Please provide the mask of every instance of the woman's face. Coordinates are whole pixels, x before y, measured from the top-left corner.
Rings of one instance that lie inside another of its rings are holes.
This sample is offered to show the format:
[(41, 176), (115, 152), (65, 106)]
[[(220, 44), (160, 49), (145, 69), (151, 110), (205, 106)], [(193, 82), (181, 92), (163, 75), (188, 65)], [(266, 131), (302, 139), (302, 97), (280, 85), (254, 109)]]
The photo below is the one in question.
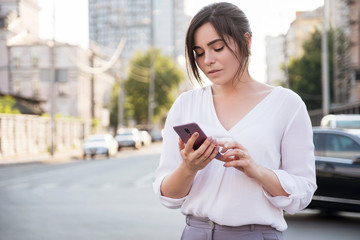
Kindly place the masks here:
[(201, 70), (213, 84), (220, 85), (231, 83), (238, 69), (240, 64), (237, 58), (234, 56), (233, 51), (236, 52), (236, 46), (234, 42), (230, 37), (227, 43), (231, 50), (227, 47), (210, 22), (199, 27), (195, 32), (194, 39), (194, 47), (196, 62)]

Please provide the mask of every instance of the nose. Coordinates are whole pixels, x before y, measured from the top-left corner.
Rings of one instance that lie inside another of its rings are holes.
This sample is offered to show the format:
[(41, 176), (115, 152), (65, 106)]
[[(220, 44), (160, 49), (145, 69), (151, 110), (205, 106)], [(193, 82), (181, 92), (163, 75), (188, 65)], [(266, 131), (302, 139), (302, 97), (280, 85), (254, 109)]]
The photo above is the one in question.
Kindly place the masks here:
[(204, 63), (207, 65), (210, 65), (214, 63), (215, 62), (215, 58), (213, 54), (209, 51), (210, 52), (205, 52), (204, 55), (205, 55), (204, 59)]

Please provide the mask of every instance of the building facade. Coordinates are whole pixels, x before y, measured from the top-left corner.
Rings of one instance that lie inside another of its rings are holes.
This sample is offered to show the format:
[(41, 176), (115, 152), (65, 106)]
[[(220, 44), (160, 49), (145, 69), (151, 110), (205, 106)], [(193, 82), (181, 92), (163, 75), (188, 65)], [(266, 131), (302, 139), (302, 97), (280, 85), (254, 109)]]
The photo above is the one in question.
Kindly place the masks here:
[(4, 93), (11, 93), (11, 74), (8, 67), (10, 59), (9, 58), (9, 52), (7, 46), (12, 43), (19, 40), (24, 38), (33, 39), (37, 38), (38, 34), (38, 16), (40, 8), (39, 7), (36, 0), (0, 0), (0, 91)]
[(329, 24), (334, 30), (334, 104), (339, 105), (350, 102), (355, 102), (360, 101), (360, 33), (359, 35), (360, 27), (360, 0), (353, 0), (349, 1), (345, 0), (327, 0), (326, 3), (328, 8), (327, 13), (327, 17), (329, 20)]
[(267, 36), (266, 41), (266, 55), (267, 77), (267, 83), (274, 85), (283, 85), (289, 87), (287, 76), (287, 66), (292, 58), (300, 58), (303, 54), (303, 45), (305, 41), (309, 39), (310, 35), (317, 29), (322, 30), (322, 26), (323, 12), (322, 8), (318, 8), (313, 11), (306, 11), (296, 12), (296, 18), (291, 24), (286, 34), (277, 36)]
[(112, 0), (108, 1), (102, 0), (89, 0), (89, 33), (90, 41), (95, 42), (101, 46), (112, 49), (116, 49), (122, 37), (126, 37), (126, 44), (121, 56), (125, 63), (129, 61), (133, 55), (135, 51), (145, 51), (152, 45), (160, 49), (164, 55), (172, 56), (176, 61), (179, 56), (184, 56), (184, 42), (187, 23), (187, 19), (184, 12), (184, 0)]
[[(108, 123), (109, 113), (104, 106), (110, 101), (111, 90), (115, 81), (114, 74), (107, 72), (93, 74), (87, 70), (91, 66), (95, 67), (103, 63), (93, 52), (73, 45), (39, 39), (38, 34), (38, 20), (39, 8), (36, 0), (18, 0), (8, 1), (0, 0), (0, 93), (5, 94), (10, 94), (26, 98), (37, 99), (42, 102), (42, 109), (50, 115), (51, 109), (51, 99), (54, 99), (54, 112), (59, 115), (77, 117), (87, 120), (94, 118), (101, 119)], [(54, 69), (54, 91), (51, 86), (52, 79), (52, 69)]]
[(46, 44), (34, 43), (27, 45), (19, 44), (9, 46), (10, 63), (9, 68), (11, 75), (12, 82), (11, 87), (13, 94), (47, 100), (42, 107), (46, 112), (50, 113), (51, 109), (51, 99), (54, 98), (55, 106), (54, 113), (64, 116), (72, 116), (79, 117), (83, 119), (102, 118), (103, 108), (110, 101), (111, 90), (114, 83), (114, 77), (106, 73), (93, 75), (82, 70), (81, 66), (89, 66), (91, 65), (88, 51), (73, 45), (57, 43), (54, 49), (55, 88), (53, 93), (51, 89), (51, 68), (51, 54), (52, 48)]
[(276, 36), (266, 36), (266, 44), (265, 48), (266, 54), (266, 67), (267, 65), (266, 74), (267, 79), (266, 82), (271, 85), (285, 85), (286, 79), (286, 71), (284, 70), (285, 64), (285, 39), (284, 35), (280, 35)]

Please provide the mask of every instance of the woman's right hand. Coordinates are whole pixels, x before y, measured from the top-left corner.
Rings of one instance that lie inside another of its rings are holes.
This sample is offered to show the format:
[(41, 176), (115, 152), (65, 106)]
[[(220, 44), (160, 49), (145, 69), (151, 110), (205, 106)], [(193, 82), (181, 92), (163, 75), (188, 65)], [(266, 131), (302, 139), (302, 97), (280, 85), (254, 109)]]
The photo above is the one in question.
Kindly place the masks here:
[(198, 149), (194, 151), (193, 146), (199, 135), (196, 131), (190, 138), (186, 144), (179, 137), (179, 148), (180, 152), (183, 162), (190, 171), (195, 172), (202, 169), (212, 160), (213, 160), (219, 151), (219, 149), (216, 145), (216, 140), (211, 137), (208, 137)]

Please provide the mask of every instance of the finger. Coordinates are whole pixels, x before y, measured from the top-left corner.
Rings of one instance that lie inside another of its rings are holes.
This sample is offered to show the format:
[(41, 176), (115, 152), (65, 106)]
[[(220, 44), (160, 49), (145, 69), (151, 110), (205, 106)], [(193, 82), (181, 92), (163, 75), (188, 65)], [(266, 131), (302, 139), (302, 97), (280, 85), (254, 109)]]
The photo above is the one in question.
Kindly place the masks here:
[[(209, 137), (204, 142), (201, 147), (189, 155), (190, 159), (193, 159), (195, 164), (196, 164), (201, 167), (199, 168), (201, 169), (207, 166), (215, 157), (218, 151), (218, 149), (216, 146), (216, 141)], [(204, 152), (204, 146), (208, 146), (207, 147)]]
[[(218, 151), (216, 145), (216, 140), (209, 137), (202, 145), (200, 148), (205, 148), (206, 147), (205, 151), (204, 151), (203, 155), (205, 158), (209, 158), (209, 156), (212, 160), (215, 157)], [(202, 149), (198, 149), (200, 150)], [(214, 152), (215, 150), (215, 154)]]
[(225, 167), (233, 167), (237, 168), (241, 170), (245, 169), (243, 168), (248, 164), (244, 163), (245, 162), (241, 160), (237, 160), (235, 161), (230, 161), (225, 163), (224, 166)]
[(240, 149), (232, 149), (228, 151), (223, 155), (223, 159), (225, 162), (237, 160), (247, 158), (248, 156), (247, 152)]
[(219, 151), (219, 147), (217, 147), (215, 146), (211, 153), (209, 157), (204, 160), (202, 164), (203, 164), (204, 167), (209, 163), (215, 158)]
[(194, 132), (196, 133), (192, 134), (190, 138), (185, 145), (185, 151), (187, 152), (191, 152), (193, 151), (193, 147), (195, 142), (199, 135), (199, 133), (198, 132)]
[(185, 144), (181, 138), (179, 138), (179, 142), (178, 143), (180, 151), (181, 150), (185, 148)]
[(212, 151), (215, 147), (216, 140), (211, 137), (208, 137), (195, 152), (197, 158), (204, 157), (202, 158), (207, 158), (211, 155)]
[(226, 142), (219, 142), (218, 145), (222, 147), (221, 152), (221, 153), (225, 153), (226, 152), (230, 149), (238, 148), (242, 148), (242, 146), (238, 143), (235, 141), (228, 142), (230, 141)]

